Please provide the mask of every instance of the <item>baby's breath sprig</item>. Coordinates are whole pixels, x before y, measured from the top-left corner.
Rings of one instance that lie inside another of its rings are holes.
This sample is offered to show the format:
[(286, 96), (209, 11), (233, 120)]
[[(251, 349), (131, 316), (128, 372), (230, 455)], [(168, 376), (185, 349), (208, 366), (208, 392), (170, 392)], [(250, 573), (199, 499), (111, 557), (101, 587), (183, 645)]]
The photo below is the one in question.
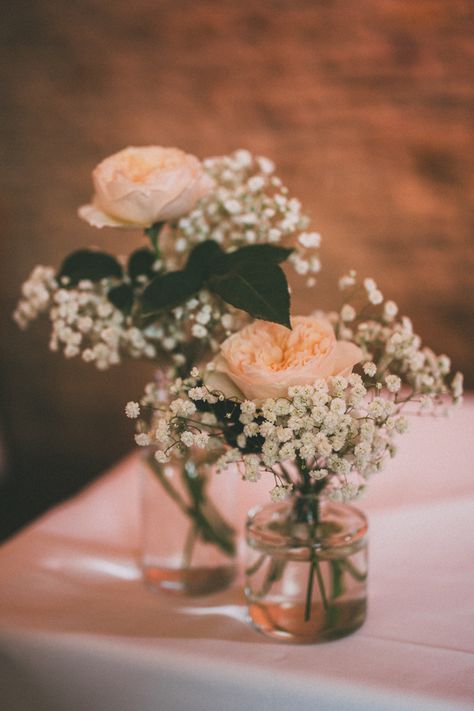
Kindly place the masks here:
[(186, 254), (192, 246), (207, 239), (215, 240), (226, 251), (238, 247), (264, 243), (294, 247), (294, 251), (289, 260), (297, 274), (304, 276), (309, 287), (315, 286), (315, 277), (321, 267), (318, 255), (321, 239), (318, 232), (308, 231), (309, 217), (303, 213), (300, 201), (289, 195), (288, 189), (275, 173), (275, 165), (267, 158), (255, 155), (241, 148), (229, 155), (209, 158), (204, 161), (204, 167), (209, 176), (214, 179), (217, 189), (206, 196), (191, 213), (172, 223), (164, 239), (164, 246), (171, 258), (176, 261), (176, 252)]
[(278, 501), (293, 492), (318, 493), (323, 490), (333, 499), (350, 499), (359, 495), (372, 475), (380, 470), (388, 457), (394, 456), (396, 436), (407, 431), (408, 421), (403, 410), (418, 397), (422, 412), (431, 412), (424, 401), (431, 396), (436, 402), (459, 402), (459, 379), (454, 385), (441, 387), (439, 382), (433, 381), (431, 395), (414, 390), (410, 396), (401, 396), (402, 378), (395, 373), (386, 371), (379, 376), (376, 362), (367, 360), (361, 367), (361, 372), (288, 388), (288, 397), (268, 398), (261, 402), (227, 397), (218, 390), (208, 388), (206, 384), (207, 371), (202, 373), (195, 368), (189, 378), (175, 380), (170, 399), (163, 398), (163, 391), (150, 383), (139, 405), (142, 411), (148, 407), (148, 415), (138, 420), (139, 444), (153, 445), (157, 462), (164, 463), (173, 455), (182, 456), (192, 448), (212, 449), (216, 455), (216, 472), (221, 473), (231, 465), (237, 465), (244, 480), (257, 482), (265, 471), (273, 476), (274, 486), (270, 493), (273, 500)]
[(366, 360), (362, 367), (364, 374), (377, 389), (384, 387), (395, 395), (394, 400), (397, 405), (410, 403), (419, 405), (419, 413), (448, 414), (445, 401), (450, 401), (455, 407), (462, 402), (463, 380), (461, 373), (451, 373), (451, 362), (447, 355), (436, 355), (430, 348), (423, 346), (421, 338), (414, 332), (411, 320), (405, 316), (397, 319), (398, 307), (394, 301), (386, 300), (373, 279), (367, 278), (359, 283), (355, 270), (340, 279), (339, 286), (346, 296), (345, 302), (338, 314), (333, 315), (332, 321), (339, 338), (352, 341), (363, 350)]
[[(205, 170), (215, 183), (215, 188), (197, 203), (190, 213), (167, 223), (158, 223), (144, 231), (153, 243), (153, 250), (142, 248), (131, 254), (126, 265), (110, 255), (92, 250), (80, 250), (68, 256), (59, 272), (50, 267), (37, 266), (22, 287), (22, 295), (13, 317), (23, 330), (41, 314), (48, 314), (51, 322), (50, 348), (69, 358), (79, 357), (103, 371), (127, 358), (153, 360), (169, 368), (170, 378), (187, 371), (207, 353), (215, 353), (224, 339), (242, 328), (250, 319), (244, 305), (248, 300), (232, 293), (226, 302), (228, 286), (206, 284), (199, 283), (192, 289), (187, 273), (183, 273), (178, 292), (189, 290), (178, 303), (167, 303), (147, 316), (143, 301), (153, 281), (183, 267), (196, 247), (201, 248), (204, 242), (214, 242), (229, 256), (238, 249), (261, 245), (283, 252), (296, 272), (306, 278), (308, 286), (313, 286), (320, 267), (318, 255), (321, 235), (308, 230), (309, 218), (302, 213), (300, 201), (289, 195), (288, 190), (276, 175), (273, 163), (265, 157), (256, 157), (245, 149), (226, 155), (204, 161)], [(286, 307), (283, 303), (276, 318), (281, 318)], [(286, 280), (280, 289), (287, 289)]]

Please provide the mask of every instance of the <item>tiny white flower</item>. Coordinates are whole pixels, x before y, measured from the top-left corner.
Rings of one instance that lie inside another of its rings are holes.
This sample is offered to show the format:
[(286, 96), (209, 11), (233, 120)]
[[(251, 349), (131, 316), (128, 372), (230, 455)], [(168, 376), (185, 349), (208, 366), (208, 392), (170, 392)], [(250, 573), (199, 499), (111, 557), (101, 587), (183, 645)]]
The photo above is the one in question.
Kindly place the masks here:
[(259, 426), (259, 430), (260, 434), (264, 437), (268, 437), (273, 433), (275, 429), (275, 425), (269, 421), (265, 421)]
[(396, 421), (395, 428), (397, 432), (401, 434), (405, 433), (408, 429), (408, 421), (406, 417), (399, 417)]
[(397, 304), (393, 301), (390, 300), (385, 302), (384, 307), (384, 320), (391, 321), (396, 316), (398, 312), (398, 308)]
[(258, 215), (256, 213), (250, 212), (249, 213), (245, 213), (237, 218), (235, 218), (236, 220), (237, 221), (243, 224), (248, 225), (255, 225), (258, 223), (259, 219)]
[(273, 489), (269, 492), (272, 500), (275, 503), (283, 501), (287, 498), (293, 486), (292, 484), (287, 484), (283, 485), (275, 485)]
[(194, 443), (194, 441), (195, 437), (193, 433), (189, 431), (186, 431), (181, 434), (180, 439), (183, 444), (187, 447), (191, 447)]
[(385, 402), (381, 397), (377, 397), (368, 405), (367, 411), (369, 416), (375, 419), (379, 419), (384, 417), (385, 413)]
[(199, 324), (194, 324), (191, 329), (193, 337), (200, 338), (200, 339), (204, 338), (208, 335), (208, 331), (207, 330), (203, 325)]
[(313, 470), (309, 472), (310, 479), (311, 478), (315, 480), (320, 480), (324, 478), (328, 475), (328, 470), (326, 469), (316, 469), (318, 470)]
[(284, 398), (278, 398), (275, 403), (275, 412), (277, 416), (283, 416), (289, 414), (290, 410), (290, 404), (288, 400)]
[(242, 433), (238, 435), (236, 440), (237, 444), (237, 445), (240, 449), (244, 449), (246, 447), (247, 439), (245, 435), (245, 434)]
[(277, 427), (276, 432), (278, 438), (280, 442), (288, 442), (293, 436), (293, 432), (290, 428), (286, 427), (287, 428), (283, 427), (279, 426), (281, 427)]
[(385, 375), (385, 382), (388, 390), (393, 393), (397, 393), (401, 387), (401, 380), (398, 376), (394, 375)]
[(240, 405), (242, 413), (246, 414), (247, 415), (254, 415), (256, 411), (256, 406), (254, 402), (250, 400), (245, 400)]
[(383, 295), (381, 291), (377, 289), (375, 289), (368, 294), (369, 301), (373, 304), (376, 305), (381, 304), (383, 301)]
[(162, 344), (164, 349), (168, 351), (170, 351), (174, 349), (176, 345), (176, 341), (175, 339), (171, 337), (166, 337), (168, 338), (163, 339)]
[(239, 167), (246, 168), (252, 165), (252, 154), (246, 149), (238, 149), (234, 152), (233, 156)]
[(253, 437), (257, 435), (259, 431), (259, 427), (257, 423), (255, 422), (250, 422), (247, 424), (245, 424), (244, 429), (243, 431), (247, 438), (248, 437)]
[(231, 330), (233, 326), (234, 320), (233, 316), (230, 314), (225, 314), (220, 318), (223, 328), (227, 330)]
[(176, 239), (174, 246), (177, 252), (184, 252), (187, 248), (187, 240), (183, 237)]
[(266, 420), (271, 421), (269, 422), (274, 422), (276, 418), (275, 405), (275, 401), (272, 399), (267, 399), (262, 406), (262, 413)]
[(363, 284), (366, 290), (369, 295), (374, 291), (377, 290), (377, 286), (375, 281), (371, 278), (368, 278), (364, 279)]
[(275, 228), (271, 228), (268, 233), (268, 238), (269, 242), (276, 242), (280, 241), (282, 234), (280, 230)]
[(159, 463), (162, 464), (168, 462), (168, 457), (165, 452), (161, 450), (157, 450), (154, 455), (155, 460)]
[(134, 401), (130, 401), (126, 404), (125, 409), (125, 413), (128, 418), (132, 419), (136, 419), (140, 414), (140, 407), (138, 403)]
[(206, 448), (209, 442), (209, 434), (206, 432), (201, 432), (199, 433), (194, 435), (194, 442), (197, 447), (202, 449)]
[(349, 274), (345, 275), (339, 279), (339, 287), (341, 291), (342, 291), (351, 287), (355, 285), (356, 281), (355, 276), (356, 278), (356, 272), (352, 270)]
[(265, 181), (262, 176), (257, 175), (250, 178), (247, 183), (248, 189), (253, 193), (257, 192), (263, 188), (265, 184)]
[(138, 446), (148, 446), (150, 443), (150, 438), (148, 434), (144, 433), (139, 433), (134, 436), (135, 441)]
[(451, 366), (451, 361), (449, 357), (445, 355), (442, 355), (438, 357), (438, 363), (440, 370), (441, 374), (448, 374), (450, 370)]
[(363, 368), (364, 373), (370, 377), (374, 377), (377, 371), (377, 367), (375, 363), (371, 362), (368, 362), (364, 363)]
[(244, 479), (253, 482), (257, 482), (261, 478), (260, 459), (257, 455), (250, 454), (252, 455), (244, 455), (243, 459), (244, 461)]
[(454, 377), (452, 381), (451, 386), (452, 391), (455, 398), (460, 398), (463, 393), (463, 376), (461, 372), (457, 372)]
[(269, 159), (265, 157), (261, 156), (257, 157), (257, 162), (259, 166), (261, 171), (266, 174), (271, 174), (275, 169), (275, 164)]
[(349, 304), (345, 304), (342, 308), (340, 313), (341, 315), (341, 319), (344, 321), (349, 322), (353, 321), (356, 317), (356, 312), (353, 306)]
[(241, 212), (241, 205), (239, 201), (235, 199), (229, 199), (224, 202), (224, 206), (228, 213), (235, 214)]
[(321, 456), (326, 457), (330, 455), (332, 451), (332, 446), (327, 436), (324, 433), (320, 432), (315, 435), (315, 446), (318, 452)]
[(279, 453), (281, 460), (293, 460), (296, 455), (294, 444), (290, 442), (287, 442), (280, 448)]
[(298, 238), (301, 245), (307, 248), (316, 248), (320, 247), (321, 241), (321, 235), (316, 232), (302, 232)]
[(198, 324), (205, 325), (211, 320), (211, 315), (209, 311), (203, 309), (197, 313), (196, 316), (196, 320)]

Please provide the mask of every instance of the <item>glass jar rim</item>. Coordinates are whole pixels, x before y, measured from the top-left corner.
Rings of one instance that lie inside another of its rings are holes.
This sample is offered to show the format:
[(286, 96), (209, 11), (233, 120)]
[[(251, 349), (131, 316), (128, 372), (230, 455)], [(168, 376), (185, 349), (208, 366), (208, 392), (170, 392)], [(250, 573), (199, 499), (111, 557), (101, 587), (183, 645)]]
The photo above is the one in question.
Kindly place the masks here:
[[(293, 522), (291, 533), (283, 533), (278, 524), (289, 520), (288, 512), (292, 510), (296, 497), (292, 497), (282, 502), (274, 502), (256, 506), (248, 512), (246, 524), (247, 539), (252, 539), (267, 548), (282, 550), (301, 548), (313, 548), (317, 550), (339, 549), (362, 542), (367, 538), (368, 524), (367, 518), (361, 510), (345, 502), (336, 502), (325, 497), (317, 496), (321, 501), (322, 518), (316, 528), (315, 535), (308, 536), (310, 522)], [(314, 501), (314, 496), (303, 497)]]

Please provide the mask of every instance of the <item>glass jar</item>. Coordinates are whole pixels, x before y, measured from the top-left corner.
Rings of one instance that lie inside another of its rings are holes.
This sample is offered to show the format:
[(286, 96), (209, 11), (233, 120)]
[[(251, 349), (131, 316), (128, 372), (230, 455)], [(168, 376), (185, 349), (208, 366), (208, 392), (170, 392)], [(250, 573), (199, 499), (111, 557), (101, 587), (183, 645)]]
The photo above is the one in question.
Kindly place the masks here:
[(249, 513), (246, 526), (246, 536), (248, 552), (245, 589), (251, 623), (258, 631), (275, 639), (296, 643), (311, 643), (331, 640), (350, 634), (362, 625), (366, 616), (367, 566), (367, 520), (363, 513), (352, 506), (316, 496), (295, 496), (287, 500), (255, 508)]
[(235, 514), (235, 502), (237, 479), (232, 472), (215, 475), (212, 462), (201, 450), (191, 458), (177, 459), (161, 465), (154, 458), (152, 452), (148, 452), (143, 461), (141, 565), (145, 584), (153, 590), (188, 595), (204, 595), (229, 587), (236, 575), (236, 533), (232, 521)]

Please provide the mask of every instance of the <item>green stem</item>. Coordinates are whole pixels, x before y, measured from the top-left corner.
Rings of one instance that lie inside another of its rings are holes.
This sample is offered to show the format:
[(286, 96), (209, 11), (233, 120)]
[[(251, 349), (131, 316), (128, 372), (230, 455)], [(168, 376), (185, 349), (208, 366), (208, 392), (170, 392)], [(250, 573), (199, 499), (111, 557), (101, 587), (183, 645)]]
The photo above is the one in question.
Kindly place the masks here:
[(185, 569), (191, 567), (191, 562), (194, 545), (196, 541), (198, 532), (196, 524), (192, 523), (186, 538), (185, 544), (183, 552), (182, 563), (182, 568)]
[(157, 477), (164, 489), (175, 502), (183, 512), (183, 513), (188, 514), (188, 507), (186, 503), (179, 494), (172, 486), (169, 482), (167, 478), (163, 475), (159, 466), (154, 459), (153, 455), (150, 455), (147, 460), (150, 467)]
[(306, 596), (305, 613), (304, 617), (305, 621), (309, 621), (311, 617), (311, 609), (313, 589), (314, 577), (314, 569), (315, 571), (314, 561), (312, 560), (310, 567)]
[(357, 569), (350, 561), (346, 560), (340, 560), (340, 566), (348, 572), (356, 581), (360, 582), (364, 582), (367, 578), (367, 573), (362, 572)]
[(160, 259), (161, 255), (160, 249), (158, 243), (159, 234), (165, 223), (166, 222), (156, 222), (148, 228), (145, 228), (144, 233), (150, 240), (154, 250), (157, 259)]
[(314, 554), (313, 565), (316, 570), (318, 585), (320, 592), (323, 605), (325, 611), (327, 611), (328, 607), (327, 597), (326, 596), (324, 582), (321, 571), (318, 559), (316, 554)]
[(317, 528), (320, 522), (320, 503), (318, 499), (313, 500), (315, 501), (310, 501), (307, 505), (306, 511), (301, 510), (299, 515), (304, 514), (307, 522), (310, 526), (311, 535), (310, 542), (311, 559), (306, 593), (304, 621), (309, 621), (311, 617), (313, 590), (314, 584), (314, 575), (315, 571), (319, 590), (324, 610), (327, 611), (328, 605), (324, 582), (317, 554), (314, 547)]
[(334, 559), (329, 561), (331, 576), (331, 591), (330, 596), (331, 602), (343, 594), (345, 590), (344, 579), (344, 569), (342, 564), (342, 560), (338, 559)]
[(262, 598), (268, 594), (273, 584), (281, 579), (288, 561), (284, 559), (279, 559), (271, 558), (268, 572), (260, 590), (255, 593), (256, 597)]
[(190, 507), (161, 471), (161, 467), (157, 464), (152, 455), (149, 455), (148, 462), (164, 489), (185, 515), (191, 519), (198, 535), (205, 541), (214, 544), (229, 556), (235, 556), (235, 531), (226, 523), (208, 497), (205, 497), (203, 492), (204, 486), (204, 481), (198, 490), (192, 487), (191, 481), (183, 470), (183, 479), (192, 502)]
[(244, 573), (248, 576), (254, 575), (260, 568), (263, 563), (267, 557), (265, 553), (262, 553), (258, 558), (253, 565), (246, 568)]

